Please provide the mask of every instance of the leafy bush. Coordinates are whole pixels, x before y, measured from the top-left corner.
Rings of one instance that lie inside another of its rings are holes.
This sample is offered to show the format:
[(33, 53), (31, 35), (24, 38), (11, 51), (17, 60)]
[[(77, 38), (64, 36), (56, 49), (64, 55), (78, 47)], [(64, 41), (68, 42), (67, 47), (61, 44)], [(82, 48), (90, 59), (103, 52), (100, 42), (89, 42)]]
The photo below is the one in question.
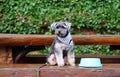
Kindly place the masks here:
[[(120, 50), (110, 50), (110, 46), (106, 45), (76, 45), (74, 51), (76, 56), (77, 55), (120, 55)], [(46, 49), (41, 51), (41, 50), (38, 52), (44, 55), (48, 55), (48, 54), (50, 50), (50, 46), (48, 46), (45, 48)]]
[[(56, 21), (67, 21), (72, 23), (72, 27), (71, 32), (74, 34), (84, 34), (84, 30), (87, 29), (87, 30), (91, 30), (99, 34), (120, 34), (120, 0), (0, 0), (0, 33), (7, 33), (26, 34), (51, 34), (50, 25), (52, 23)], [(109, 48), (110, 47), (98, 46), (96, 47), (98, 48), (91, 46), (80, 46), (82, 47), (76, 46), (75, 50), (76, 54), (82, 54), (91, 52), (91, 54), (96, 54), (100, 52), (95, 53), (97, 52), (95, 51), (103, 51), (99, 54), (111, 54), (113, 53), (108, 50)], [(45, 51), (44, 54), (48, 53), (49, 50), (49, 48), (47, 48), (48, 51)], [(115, 52), (119, 54), (120, 51), (117, 51)]]
[(82, 55), (86, 54), (99, 55), (113, 55), (113, 53), (114, 52), (110, 51), (110, 47), (105, 45), (84, 45), (80, 46), (76, 46), (75, 48), (75, 51), (76, 55)]
[[(120, 34), (120, 1), (118, 0), (86, 0), (61, 0), (63, 1), (57, 0), (0, 0), (0, 33), (10, 33), (29, 34), (40, 34), (51, 33), (49, 27), (50, 24), (56, 21), (68, 21), (72, 23), (72, 30), (71, 32), (75, 34), (80, 34), (82, 33), (83, 29), (87, 29), (86, 28), (94, 31), (97, 33), (101, 34), (105, 33), (110, 34)], [(76, 32), (73, 31), (77, 29), (79, 30)], [(79, 32), (80, 29), (80, 33)]]

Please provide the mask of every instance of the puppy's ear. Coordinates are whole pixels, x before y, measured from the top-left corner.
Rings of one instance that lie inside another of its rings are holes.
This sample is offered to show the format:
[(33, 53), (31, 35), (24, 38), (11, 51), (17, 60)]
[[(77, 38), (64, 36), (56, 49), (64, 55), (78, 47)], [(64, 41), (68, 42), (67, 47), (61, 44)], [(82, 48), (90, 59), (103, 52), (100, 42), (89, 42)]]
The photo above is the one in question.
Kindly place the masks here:
[(52, 29), (55, 30), (57, 23), (52, 23), (51, 26)]
[(66, 25), (68, 29), (69, 31), (71, 27), (71, 23), (68, 22), (64, 22)]

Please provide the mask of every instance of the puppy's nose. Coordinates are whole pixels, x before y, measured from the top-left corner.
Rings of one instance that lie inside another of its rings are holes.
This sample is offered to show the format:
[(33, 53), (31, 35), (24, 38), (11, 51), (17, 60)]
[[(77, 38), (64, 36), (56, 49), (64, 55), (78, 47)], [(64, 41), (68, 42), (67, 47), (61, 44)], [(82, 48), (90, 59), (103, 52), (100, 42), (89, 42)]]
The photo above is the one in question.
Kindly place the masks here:
[(62, 31), (58, 31), (59, 35), (61, 32)]

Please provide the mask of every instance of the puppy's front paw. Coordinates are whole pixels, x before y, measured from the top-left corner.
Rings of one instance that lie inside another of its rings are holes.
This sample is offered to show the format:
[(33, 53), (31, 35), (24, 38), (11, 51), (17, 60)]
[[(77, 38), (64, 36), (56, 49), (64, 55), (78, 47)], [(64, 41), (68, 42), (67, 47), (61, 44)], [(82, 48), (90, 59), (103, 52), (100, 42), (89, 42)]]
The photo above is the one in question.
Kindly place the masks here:
[(69, 60), (68, 60), (70, 65), (73, 66), (75, 66), (75, 59), (73, 58), (69, 58)]
[(58, 66), (60, 67), (64, 66), (64, 61), (62, 60), (58, 62)]
[(71, 63), (73, 64), (69, 64), (74, 67), (75, 65), (75, 63)]
[(55, 65), (57, 63), (56, 60), (55, 56), (52, 54), (52, 55), (48, 57), (48, 61), (49, 65)]

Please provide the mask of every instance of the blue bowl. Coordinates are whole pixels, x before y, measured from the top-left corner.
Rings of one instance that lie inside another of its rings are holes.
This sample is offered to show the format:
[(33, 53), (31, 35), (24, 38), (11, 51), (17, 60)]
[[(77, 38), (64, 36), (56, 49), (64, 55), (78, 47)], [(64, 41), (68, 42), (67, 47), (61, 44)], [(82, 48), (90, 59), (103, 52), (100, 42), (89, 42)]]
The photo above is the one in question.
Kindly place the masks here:
[(100, 58), (81, 58), (79, 66), (82, 67), (93, 67), (97, 68), (98, 67), (102, 67), (101, 61)]

